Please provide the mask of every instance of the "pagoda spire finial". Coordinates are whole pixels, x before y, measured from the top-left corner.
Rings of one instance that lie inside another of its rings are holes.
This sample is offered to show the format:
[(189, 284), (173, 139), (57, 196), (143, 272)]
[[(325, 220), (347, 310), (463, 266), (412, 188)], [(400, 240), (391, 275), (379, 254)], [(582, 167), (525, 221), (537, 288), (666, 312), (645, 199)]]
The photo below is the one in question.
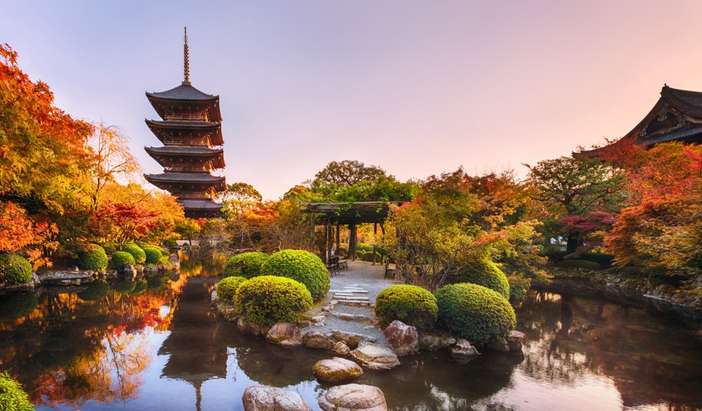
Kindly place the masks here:
[(187, 27), (184, 27), (184, 77), (183, 84), (190, 85), (190, 75), (189, 56), (189, 52), (187, 32)]

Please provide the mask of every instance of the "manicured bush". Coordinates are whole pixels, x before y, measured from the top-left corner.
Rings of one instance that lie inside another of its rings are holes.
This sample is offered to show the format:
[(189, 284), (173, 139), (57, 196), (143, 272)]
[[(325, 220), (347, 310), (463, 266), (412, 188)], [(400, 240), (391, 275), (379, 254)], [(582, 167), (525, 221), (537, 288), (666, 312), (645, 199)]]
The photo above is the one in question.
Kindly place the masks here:
[(438, 290), (436, 294), (439, 310), (438, 315), (439, 323), (453, 334), (467, 339), (476, 345), (486, 343), (496, 336), (504, 336), (516, 326), (516, 315), (510, 303), (498, 293), (481, 285), (466, 283), (448, 285)]
[(519, 302), (524, 300), (529, 289), (530, 289), (532, 280), (528, 277), (526, 277), (520, 274), (513, 274), (508, 277), (510, 285), (510, 301), (515, 302)]
[(558, 267), (573, 268), (577, 268), (593, 270), (598, 270), (602, 268), (600, 264), (594, 261), (585, 260), (579, 259), (566, 259), (557, 263)]
[(145, 263), (154, 265), (159, 263), (159, 261), (163, 255), (159, 247), (151, 246), (145, 246), (143, 249), (145, 256)]
[(109, 259), (105, 251), (101, 246), (94, 244), (89, 244), (79, 253), (79, 265), (82, 269), (102, 272), (105, 271), (108, 265)]
[(173, 264), (171, 262), (168, 255), (162, 255), (159, 259), (158, 264), (164, 268), (164, 269), (169, 270), (173, 268)]
[(0, 411), (32, 411), (35, 409), (28, 396), (20, 384), (5, 373), (0, 373)]
[(32, 267), (28, 260), (17, 254), (0, 254), (0, 283), (3, 283), (7, 285), (17, 285), (29, 283), (32, 279)]
[(269, 256), (262, 252), (255, 251), (253, 252), (246, 252), (232, 256), (228, 259), (223, 271), (222, 277), (237, 276), (248, 278), (263, 274), (261, 272), (262, 265), (268, 260)]
[(376, 298), (375, 314), (386, 325), (395, 320), (399, 320), (407, 324), (412, 325), (420, 329), (431, 329), (436, 322), (438, 310), (437, 302), (435, 296), (427, 290), (421, 287), (410, 285), (393, 285), (381, 291)]
[(493, 261), (486, 257), (484, 257), (464, 267), (457, 277), (458, 282), (465, 282), (477, 284), (491, 289), (502, 295), (505, 299), (509, 299), (510, 295), (510, 286), (507, 278), (503, 271)]
[(279, 322), (295, 322), (299, 320), (299, 315), (309, 309), (313, 303), (311, 295), (307, 288), (301, 283), (293, 279), (267, 275), (254, 277), (243, 282), (239, 287), (236, 293), (235, 302), (237, 309), (246, 320), (262, 326), (269, 326)]
[(248, 279), (238, 276), (231, 276), (223, 279), (219, 281), (216, 285), (217, 297), (220, 301), (228, 303), (234, 303), (234, 299), (237, 290), (242, 283)]
[(267, 261), (263, 264), (262, 269), (263, 274), (268, 275), (273, 275), (291, 278), (300, 282), (306, 286), (315, 302), (326, 296), (330, 286), (329, 273), (325, 265), (319, 257), (312, 253), (302, 250), (282, 250), (271, 255)]
[(136, 244), (131, 243), (124, 246), (122, 251), (127, 252), (132, 255), (137, 265), (138, 264), (143, 264), (146, 260), (146, 255), (143, 249)]
[(111, 265), (113, 268), (118, 270), (123, 269), (130, 265), (136, 265), (133, 255), (125, 251), (117, 251), (112, 255), (111, 260)]

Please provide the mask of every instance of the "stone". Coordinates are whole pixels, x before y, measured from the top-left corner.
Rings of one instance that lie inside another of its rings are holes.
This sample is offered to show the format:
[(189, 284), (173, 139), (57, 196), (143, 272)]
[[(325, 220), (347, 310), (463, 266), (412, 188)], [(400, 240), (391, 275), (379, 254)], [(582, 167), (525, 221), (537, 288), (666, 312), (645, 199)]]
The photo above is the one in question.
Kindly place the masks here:
[(512, 330), (508, 335), (507, 340), (509, 347), (510, 352), (521, 352), (523, 344), (526, 339), (525, 333), (516, 330)]
[(385, 411), (388, 409), (384, 394), (379, 388), (371, 385), (353, 384), (346, 384), (333, 387), (323, 393), (319, 399), (318, 404), (323, 411), (334, 411), (338, 410), (351, 411)]
[(243, 318), (239, 317), (237, 321), (237, 327), (242, 334), (247, 334), (259, 336), (263, 336), (267, 334), (268, 330), (268, 327), (263, 327), (247, 321)]
[(318, 315), (311, 318), (311, 320), (312, 322), (317, 324), (319, 323), (323, 323), (326, 317), (323, 315)]
[(348, 346), (352, 349), (354, 349), (359, 346), (361, 342), (375, 342), (375, 338), (366, 335), (347, 332), (339, 330), (332, 330), (332, 338), (336, 341), (343, 341)]
[(363, 374), (362, 368), (354, 362), (340, 357), (333, 357), (335, 358), (321, 360), (316, 362), (313, 367), (313, 373), (320, 382), (332, 384), (337, 384), (347, 382), (355, 379), (359, 377)]
[(218, 297), (216, 289), (213, 289), (210, 296), (210, 300), (211, 304), (217, 304), (218, 300)]
[(138, 273), (136, 266), (130, 265), (129, 264), (125, 266), (118, 270), (118, 274), (121, 278), (129, 280), (133, 280), (137, 277)]
[(451, 356), (455, 359), (463, 361), (468, 361), (472, 359), (480, 354), (475, 347), (471, 345), (469, 341), (465, 339), (458, 339), (455, 345), (451, 347)]
[(304, 346), (309, 348), (318, 349), (331, 350), (334, 346), (335, 342), (331, 335), (315, 330), (310, 330), (305, 333), (302, 338), (302, 342)]
[(388, 370), (393, 368), (400, 364), (398, 357), (390, 348), (372, 343), (364, 343), (350, 353), (352, 357), (360, 363), (363, 367), (374, 370)]
[(509, 352), (510, 350), (508, 342), (505, 337), (495, 337), (487, 344), (486, 348), (493, 351), (504, 352)]
[(453, 337), (446, 334), (434, 333), (421, 333), (419, 336), (419, 347), (421, 350), (434, 351), (450, 347), (456, 343), (456, 338)]
[(343, 341), (339, 341), (334, 344), (332, 351), (338, 355), (347, 356), (349, 355), (351, 350), (350, 349)]
[(245, 411), (310, 411), (310, 407), (306, 404), (300, 395), (296, 392), (274, 387), (257, 385), (247, 387), (244, 392), (242, 399)]
[(273, 325), (268, 331), (265, 338), (270, 342), (286, 347), (293, 347), (302, 345), (302, 336), (299, 328), (296, 324), (290, 323), (285, 323), (281, 322)]
[(418, 353), (419, 347), (418, 339), (419, 339), (416, 327), (408, 325), (398, 320), (394, 320), (383, 331), (387, 341), (390, 345), (395, 353), (398, 357), (410, 355)]

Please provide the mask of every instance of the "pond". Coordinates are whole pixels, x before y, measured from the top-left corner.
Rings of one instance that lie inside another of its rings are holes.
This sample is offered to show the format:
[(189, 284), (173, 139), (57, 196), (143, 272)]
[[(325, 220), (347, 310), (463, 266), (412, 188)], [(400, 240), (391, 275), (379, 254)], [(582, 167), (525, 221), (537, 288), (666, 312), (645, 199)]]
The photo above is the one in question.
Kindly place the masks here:
[[(131, 283), (101, 284), (72, 289), (44, 289), (38, 297), (31, 293), (0, 297), (0, 367), (21, 381), (40, 410), (112, 410), (240, 410), (243, 390), (253, 382), (297, 390), (316, 410), (316, 399), (323, 388), (311, 376), (312, 363), (330, 354), (306, 349), (285, 350), (253, 337), (245, 337), (209, 311), (209, 288), (215, 279), (174, 274)], [(453, 363), (445, 353), (432, 353), (403, 359), (401, 366), (389, 372), (366, 372), (359, 382), (380, 386), (392, 410), (556, 410), (689, 410), (702, 408), (702, 335), (694, 326), (686, 327), (676, 320), (637, 308), (621, 306), (603, 301), (532, 292), (519, 310), (519, 328), (528, 335), (524, 356), (485, 354), (467, 364)]]

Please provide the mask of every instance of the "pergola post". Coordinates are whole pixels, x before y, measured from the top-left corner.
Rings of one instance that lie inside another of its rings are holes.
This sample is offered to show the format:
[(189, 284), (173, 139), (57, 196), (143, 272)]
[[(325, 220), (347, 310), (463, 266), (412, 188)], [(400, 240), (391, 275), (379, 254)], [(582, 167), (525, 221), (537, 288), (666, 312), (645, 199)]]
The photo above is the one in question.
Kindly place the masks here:
[(337, 223), (336, 226), (336, 230), (335, 234), (336, 238), (336, 248), (335, 252), (337, 256), (339, 255), (340, 237), (340, 224)]
[(351, 260), (355, 260), (356, 256), (357, 234), (357, 227), (355, 223), (351, 223), (350, 225), (349, 223), (349, 257)]

